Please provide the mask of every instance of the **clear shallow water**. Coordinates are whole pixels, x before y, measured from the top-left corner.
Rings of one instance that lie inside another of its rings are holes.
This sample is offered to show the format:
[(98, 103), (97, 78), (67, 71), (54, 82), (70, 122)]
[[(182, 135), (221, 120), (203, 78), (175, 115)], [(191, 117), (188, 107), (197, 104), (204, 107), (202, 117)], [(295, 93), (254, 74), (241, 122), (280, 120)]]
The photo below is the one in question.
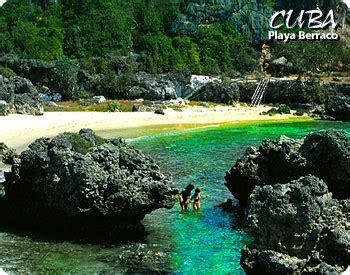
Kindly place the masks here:
[(146, 263), (139, 263), (136, 270), (147, 270), (152, 269), (180, 273), (232, 273), (239, 274), (243, 272), (239, 265), (241, 248), (251, 240), (239, 227), (236, 215), (223, 212), (217, 205), (232, 197), (224, 185), (224, 174), (244, 151), (247, 146), (257, 145), (266, 138), (274, 138), (283, 134), (295, 138), (300, 138), (317, 129), (336, 128), (344, 129), (350, 134), (350, 123), (319, 122), (308, 121), (306, 122), (281, 122), (273, 123), (269, 122), (233, 125), (176, 132), (168, 134), (161, 133), (154, 136), (129, 140), (133, 145), (155, 159), (160, 165), (163, 170), (172, 173), (176, 185), (179, 189), (190, 183), (203, 188), (203, 195), (211, 195), (206, 199), (202, 201), (202, 212), (182, 214), (178, 205), (171, 210), (158, 210), (147, 216), (144, 222), (149, 234), (145, 239), (137, 242), (107, 246), (68, 242), (38, 235), (30, 235), (26, 232), (8, 232), (0, 229), (0, 257), (0, 267), (7, 271), (22, 272), (51, 272), (62, 273), (121, 272), (135, 270), (122, 260), (133, 252), (138, 251), (146, 251), (159, 252), (162, 257), (166, 258), (165, 265), (150, 265)]

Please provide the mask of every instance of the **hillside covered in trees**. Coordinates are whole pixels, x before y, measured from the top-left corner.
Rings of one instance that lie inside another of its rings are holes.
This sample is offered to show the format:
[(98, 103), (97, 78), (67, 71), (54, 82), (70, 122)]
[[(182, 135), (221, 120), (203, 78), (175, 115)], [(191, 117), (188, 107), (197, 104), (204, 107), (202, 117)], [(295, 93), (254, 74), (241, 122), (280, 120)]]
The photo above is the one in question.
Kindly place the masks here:
[[(154, 73), (174, 72), (219, 75), (217, 74), (233, 75), (238, 72), (243, 73), (250, 72), (258, 69), (261, 44), (266, 40), (269, 20), (275, 9), (290, 8), (289, 1), (255, 0), (251, 1), (219, 0), (140, 0), (136, 1), (126, 0), (88, 0), (84, 1), (70, 0), (53, 1), (49, 0), (8, 0), (0, 9), (0, 55), (12, 55), (20, 58), (45, 60), (50, 61), (62, 59), (82, 64), (90, 71), (104, 71), (105, 61), (112, 56), (126, 56), (132, 52), (137, 54), (142, 64), (142, 70)], [(292, 42), (271, 44), (275, 58), (284, 56), (301, 70), (313, 70), (322, 67), (344, 70), (349, 63), (349, 50), (342, 42), (315, 42), (309, 43)], [(330, 7), (343, 11), (345, 5), (339, 1), (311, 1), (293, 1), (293, 7), (311, 8), (318, 4), (326, 9)]]

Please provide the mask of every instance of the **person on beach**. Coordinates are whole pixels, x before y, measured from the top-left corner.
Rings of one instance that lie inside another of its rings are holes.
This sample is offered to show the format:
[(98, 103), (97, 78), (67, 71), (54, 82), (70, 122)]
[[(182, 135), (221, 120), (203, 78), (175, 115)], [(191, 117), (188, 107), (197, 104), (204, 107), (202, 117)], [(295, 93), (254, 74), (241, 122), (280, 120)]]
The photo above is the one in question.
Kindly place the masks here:
[(183, 213), (187, 212), (188, 206), (189, 202), (190, 204), (191, 197), (191, 193), (194, 188), (195, 187), (191, 184), (190, 184), (180, 193), (179, 198), (179, 202)]

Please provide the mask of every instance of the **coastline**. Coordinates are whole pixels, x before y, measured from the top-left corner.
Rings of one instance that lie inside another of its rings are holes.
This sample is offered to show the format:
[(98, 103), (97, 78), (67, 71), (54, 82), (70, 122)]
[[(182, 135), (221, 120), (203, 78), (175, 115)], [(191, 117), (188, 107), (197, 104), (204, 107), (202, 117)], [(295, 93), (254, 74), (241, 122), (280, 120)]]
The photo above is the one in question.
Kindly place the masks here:
[[(165, 111), (165, 115), (160, 115), (146, 112), (140, 113), (127, 113), (77, 112), (48, 112), (41, 116), (33, 116), (13, 114), (6, 117), (0, 117), (0, 142), (4, 142), (7, 145), (18, 150), (22, 150), (37, 138), (44, 137), (51, 137), (63, 132), (74, 132), (78, 131), (82, 128), (90, 128), (97, 132), (106, 132), (117, 129), (122, 137), (137, 137), (144, 127), (142, 135), (147, 134), (146, 127), (156, 126), (163, 127), (173, 125), (175, 129), (192, 128), (215, 124), (236, 123), (252, 121), (271, 121), (295, 119), (299, 118), (292, 115), (260, 116), (261, 112), (269, 110), (272, 107), (266, 106), (262, 106), (253, 108), (247, 107), (226, 107), (218, 106), (213, 108), (193, 107), (189, 107), (181, 112), (168, 109)], [(302, 118), (307, 120), (307, 117)], [(123, 135), (123, 132), (128, 133)]]

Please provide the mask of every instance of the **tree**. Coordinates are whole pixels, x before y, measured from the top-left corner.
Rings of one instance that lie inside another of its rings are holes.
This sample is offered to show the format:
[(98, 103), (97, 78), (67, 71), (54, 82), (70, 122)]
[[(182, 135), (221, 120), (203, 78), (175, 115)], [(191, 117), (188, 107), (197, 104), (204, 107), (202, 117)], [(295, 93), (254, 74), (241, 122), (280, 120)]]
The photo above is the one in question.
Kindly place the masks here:
[(23, 57), (30, 58), (34, 58), (46, 60), (55, 60), (63, 53), (62, 49), (63, 41), (63, 35), (61, 30), (59, 17), (60, 11), (60, 6), (57, 5), (44, 11), (39, 7), (34, 6), (30, 1), (10, 0), (3, 5), (0, 9), (0, 31), (1, 35), (4, 39), (0, 44), (0, 50), (4, 53), (8, 53), (12, 51)]
[(188, 71), (194, 73), (200, 74), (202, 71), (200, 56), (200, 52), (197, 44), (193, 42), (189, 36), (178, 36), (173, 39), (173, 45), (177, 53), (178, 57), (176, 66), (176, 70), (180, 72), (186, 72)]
[(70, 56), (82, 57), (97, 56), (102, 56), (108, 53), (118, 51), (126, 51), (131, 49), (132, 45), (131, 28), (132, 20), (130, 20), (131, 15), (121, 9), (116, 0), (89, 0), (83, 1), (73, 0), (63, 2), (63, 14), (65, 38), (65, 44), (64, 48), (66, 53)]
[(168, 37), (163, 34), (148, 34), (143, 36), (141, 40), (142, 49), (141, 51), (146, 65), (152, 73), (159, 73), (172, 71), (175, 69), (177, 61), (177, 55), (175, 50), (172, 45), (172, 40)]
[(213, 25), (201, 27), (195, 35), (195, 42), (197, 43), (200, 50), (200, 56), (204, 72), (211, 74), (218, 74), (221, 72), (231, 74), (237, 71), (249, 71), (255, 69), (257, 58), (254, 50), (249, 46), (248, 41), (237, 32), (235, 31), (233, 27), (229, 25), (225, 25), (222, 27), (218, 25)]

